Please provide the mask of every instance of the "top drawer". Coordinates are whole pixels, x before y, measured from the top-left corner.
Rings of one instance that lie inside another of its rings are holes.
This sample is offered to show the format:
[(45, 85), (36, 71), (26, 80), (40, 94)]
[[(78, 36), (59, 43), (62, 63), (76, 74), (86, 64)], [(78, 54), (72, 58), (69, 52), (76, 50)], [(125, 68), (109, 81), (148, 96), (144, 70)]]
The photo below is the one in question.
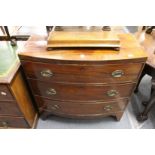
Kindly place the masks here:
[(7, 85), (0, 84), (0, 101), (3, 101), (14, 100), (14, 99), (8, 87), (7, 86)]
[(137, 79), (142, 67), (143, 67), (143, 64), (139, 63), (116, 64), (110, 65), (88, 65), (68, 64), (69, 65), (63, 64), (55, 64), (39, 63), (27, 62), (23, 61), (22, 64), (26, 74), (28, 78), (32, 78), (37, 79), (44, 81), (55, 82), (62, 82), (83, 83), (112, 83), (131, 82), (135, 82)]

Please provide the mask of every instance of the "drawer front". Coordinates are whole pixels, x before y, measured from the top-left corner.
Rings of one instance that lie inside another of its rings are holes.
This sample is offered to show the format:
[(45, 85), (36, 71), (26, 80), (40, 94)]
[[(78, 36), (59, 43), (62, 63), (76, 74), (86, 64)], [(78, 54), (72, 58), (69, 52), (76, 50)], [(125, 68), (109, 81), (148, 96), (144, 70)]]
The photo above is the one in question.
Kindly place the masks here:
[(87, 85), (65, 84), (58, 84), (41, 82), (36, 80), (31, 80), (33, 79), (29, 80), (30, 84), (31, 87), (34, 94), (37, 95), (52, 99), (57, 100), (75, 100), (88, 101), (107, 100), (116, 99), (122, 97), (128, 97), (130, 96), (133, 89), (134, 84), (117, 84), (108, 86), (98, 85), (97, 86), (91, 85)]
[(136, 81), (143, 65), (138, 63), (117, 64), (113, 65), (77, 65), (79, 64), (71, 65), (55, 64), (37, 63), (27, 62), (23, 62), (22, 64), (27, 75), (27, 77), (37, 79), (44, 81), (55, 82), (61, 82), (90, 83), (115, 83)]
[(0, 128), (29, 128), (28, 124), (27, 123), (24, 118), (19, 118), (21, 117), (17, 118), (19, 117), (0, 117)]
[(109, 113), (116, 113), (124, 110), (128, 102), (128, 100), (127, 99), (114, 101), (112, 102), (96, 102), (89, 104), (91, 103), (81, 102), (62, 102), (46, 99), (40, 97), (36, 97), (37, 104), (41, 113), (43, 110), (55, 113), (75, 115), (90, 115), (92, 114), (97, 115)]
[(0, 85), (0, 101), (3, 101), (14, 100), (14, 98), (11, 93), (8, 87), (6, 86), (8, 85)]
[(8, 115), (19, 116), (23, 116), (23, 115), (18, 107), (17, 103), (14, 101), (0, 101), (0, 115)]

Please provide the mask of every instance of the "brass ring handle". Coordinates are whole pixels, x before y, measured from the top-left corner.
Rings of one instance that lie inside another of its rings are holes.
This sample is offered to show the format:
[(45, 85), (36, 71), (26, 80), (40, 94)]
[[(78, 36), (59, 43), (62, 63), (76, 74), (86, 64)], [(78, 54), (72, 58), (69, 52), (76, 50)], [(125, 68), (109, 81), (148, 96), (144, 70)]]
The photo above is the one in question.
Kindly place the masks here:
[(51, 108), (52, 110), (56, 110), (60, 108), (58, 105), (53, 105)]
[(118, 78), (118, 77), (122, 77), (123, 74), (124, 76), (124, 72), (121, 70), (116, 70), (112, 72), (112, 76)]
[(118, 91), (114, 90), (109, 90), (108, 92), (107, 90), (107, 95), (110, 97), (116, 96), (118, 93)]
[(48, 69), (46, 70), (41, 71), (41, 75), (44, 77), (52, 77), (53, 75), (53, 73)]
[(104, 110), (108, 111), (112, 110), (113, 107), (110, 105), (106, 105), (104, 108)]
[(1, 122), (0, 125), (1, 123), (3, 127), (7, 128), (8, 127), (8, 123), (6, 122)]
[(1, 91), (3, 92), (0, 92), (1, 95), (6, 96), (7, 94), (8, 93)]
[(46, 93), (48, 95), (55, 95), (56, 94), (56, 90), (52, 88), (51, 88), (47, 90)]

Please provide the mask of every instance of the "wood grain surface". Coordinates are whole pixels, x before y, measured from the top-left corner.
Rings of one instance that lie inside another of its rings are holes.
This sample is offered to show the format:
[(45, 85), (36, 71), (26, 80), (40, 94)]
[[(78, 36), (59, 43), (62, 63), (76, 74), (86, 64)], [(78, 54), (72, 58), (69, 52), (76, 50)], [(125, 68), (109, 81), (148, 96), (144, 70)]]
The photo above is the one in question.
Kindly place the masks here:
[(20, 109), (19, 108), (18, 103), (17, 105), (16, 101), (0, 101), (0, 115), (3, 116), (1, 115), (5, 115), (9, 116), (7, 115), (12, 116), (23, 116), (23, 115)]
[(121, 43), (121, 47), (120, 51), (108, 50), (94, 49), (68, 50), (56, 50), (48, 51), (46, 50), (47, 40), (46, 42), (47, 36), (43, 36), (35, 35), (31, 37), (24, 47), (23, 47), (18, 50), (19, 56), (21, 60), (29, 60), (44, 61), (42, 60), (49, 61), (57, 60), (70, 61), (85, 61), (83, 62), (90, 61), (103, 61), (112, 63), (112, 61), (134, 60), (138, 61), (141, 60), (142, 62), (146, 60), (147, 56), (143, 49), (142, 48), (139, 44), (139, 43), (133, 35), (129, 34), (120, 34), (119, 36)]
[(24, 117), (14, 117), (4, 116), (0, 116), (0, 128), (6, 128), (4, 129), (9, 128), (30, 128), (30, 127), (25, 120)]
[[(49, 63), (51, 64), (45, 63), (38, 63), (32, 62), (22, 61), (22, 65), (28, 78), (38, 79), (39, 80), (43, 81), (65, 83), (63, 82), (76, 83), (110, 83), (115, 83), (132, 82), (136, 82), (138, 78), (139, 73), (140, 73), (143, 66), (143, 64), (141, 63), (128, 63), (124, 64), (100, 65), (91, 65), (85, 64), (81, 65), (77, 64), (63, 64), (63, 62), (60, 64), (55, 64)], [(113, 74), (118, 71), (122, 72), (122, 76), (121, 74), (120, 77), (115, 77)], [(42, 75), (45, 73), (48, 72), (52, 74), (48, 76), (47, 76)]]
[[(85, 102), (94, 101), (102, 101), (115, 99), (124, 97), (128, 97), (130, 96), (135, 85), (134, 83), (123, 84), (103, 85), (90, 85), (84, 84), (86, 85), (80, 84), (60, 84), (43, 82), (30, 79), (32, 80), (29, 80), (30, 85), (34, 94), (56, 100), (75, 101), (87, 101)], [(117, 91), (117, 94), (114, 96), (108, 96), (108, 91), (110, 91), (113, 90)], [(54, 89), (56, 92), (57, 93), (52, 95), (49, 93), (47, 93), (51, 90), (49, 89)]]
[(23, 78), (22, 73), (18, 71), (18, 72), (14, 78), (13, 82), (11, 83), (10, 88), (17, 101), (19, 107), (27, 121), (30, 126), (32, 127), (33, 124), (35, 119), (36, 113), (36, 111), (33, 105), (32, 98), (31, 100), (30, 95), (28, 91), (27, 86)]
[(128, 102), (128, 99), (119, 99), (114, 101), (108, 102), (72, 102), (65, 102), (67, 101), (62, 102), (54, 100), (51, 100), (37, 96), (36, 95), (36, 99), (39, 109), (39, 110), (41, 114), (44, 110), (56, 114), (63, 113), (61, 114), (79, 115), (84, 116), (82, 117), (89, 115), (96, 114), (100, 115), (104, 114), (113, 113), (116, 111), (124, 111), (125, 108)]
[(47, 47), (83, 47), (120, 47), (120, 40), (117, 35), (116, 33), (109, 31), (98, 31), (90, 32), (84, 31), (86, 32), (76, 31), (69, 32), (63, 31), (51, 31), (48, 38), (47, 43)]

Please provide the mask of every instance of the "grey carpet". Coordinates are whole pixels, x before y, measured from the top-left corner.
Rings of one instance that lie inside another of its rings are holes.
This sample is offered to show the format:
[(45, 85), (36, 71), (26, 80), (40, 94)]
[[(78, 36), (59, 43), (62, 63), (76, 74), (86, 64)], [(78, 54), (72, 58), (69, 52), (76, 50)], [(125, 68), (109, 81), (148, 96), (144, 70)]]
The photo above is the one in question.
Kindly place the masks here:
[(40, 120), (39, 121), (37, 128), (40, 129), (107, 129), (111, 128), (122, 129), (120, 128), (128, 129), (132, 128), (129, 120), (126, 113), (125, 112), (120, 122), (116, 121), (113, 117), (102, 118), (93, 120), (86, 120), (70, 119), (58, 117), (53, 116), (47, 120), (46, 121)]

